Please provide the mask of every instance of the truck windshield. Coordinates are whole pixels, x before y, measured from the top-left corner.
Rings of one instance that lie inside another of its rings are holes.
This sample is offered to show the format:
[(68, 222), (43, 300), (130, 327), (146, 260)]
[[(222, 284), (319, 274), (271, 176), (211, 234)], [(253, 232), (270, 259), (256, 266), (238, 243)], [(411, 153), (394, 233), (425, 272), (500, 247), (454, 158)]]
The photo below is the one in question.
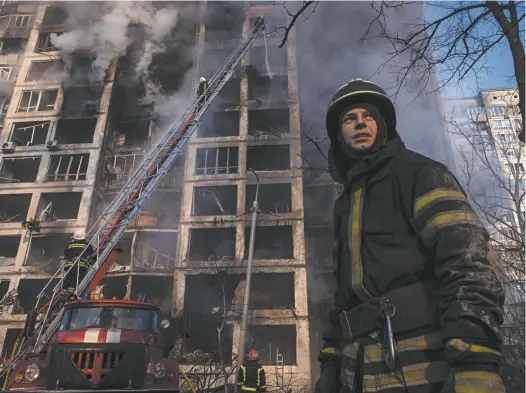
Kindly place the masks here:
[(60, 331), (87, 328), (122, 329), (127, 329), (150, 332), (155, 332), (157, 328), (157, 321), (158, 317), (156, 311), (144, 309), (109, 307), (80, 307), (69, 309), (65, 312), (61, 322)]

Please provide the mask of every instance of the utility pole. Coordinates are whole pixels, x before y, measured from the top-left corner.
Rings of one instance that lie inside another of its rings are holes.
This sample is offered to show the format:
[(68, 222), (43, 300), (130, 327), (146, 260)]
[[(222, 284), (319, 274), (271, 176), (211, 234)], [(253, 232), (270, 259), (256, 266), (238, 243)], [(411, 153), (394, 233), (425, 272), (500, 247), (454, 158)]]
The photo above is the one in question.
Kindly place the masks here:
[[(259, 178), (255, 172), (251, 170), (252, 173), (256, 176), (257, 184), (255, 198), (253, 202), (252, 211), (251, 227), (249, 247), (247, 268), (244, 292), (244, 300), (242, 314), (242, 319), (240, 328), (237, 359), (237, 370), (239, 370), (244, 361), (244, 357), (247, 327), (248, 321), (248, 310), (250, 294), (251, 275), (255, 236), (258, 207)], [(238, 391), (238, 387), (236, 383), (236, 392)]]

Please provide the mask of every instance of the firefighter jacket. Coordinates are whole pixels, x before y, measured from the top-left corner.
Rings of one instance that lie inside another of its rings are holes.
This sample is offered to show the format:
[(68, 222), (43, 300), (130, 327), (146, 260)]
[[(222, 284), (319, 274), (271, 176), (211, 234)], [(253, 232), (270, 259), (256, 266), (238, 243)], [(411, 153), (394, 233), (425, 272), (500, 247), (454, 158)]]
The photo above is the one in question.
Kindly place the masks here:
[[(322, 354), (334, 355), (342, 352), (356, 356), (360, 346), (343, 346), (358, 337), (368, 337), (369, 345), (365, 347), (365, 365), (381, 362), (383, 357), (378, 347), (382, 337), (373, 339), (373, 331), (382, 331), (385, 327), (378, 313), (381, 298), (387, 298), (395, 307), (392, 325), (397, 346), (397, 356), (402, 366), (416, 367), (415, 363), (426, 364), (435, 359), (449, 367), (493, 371), (498, 367), (501, 343), (499, 331), (503, 318), (501, 309), (504, 301), (503, 288), (489, 257), (488, 234), (468, 202), (464, 192), (455, 178), (445, 166), (426, 157), (406, 149), (397, 135), (377, 154), (363, 159), (344, 173), (339, 165), (343, 155), (336, 156), (332, 145), (329, 154), (329, 163), (333, 165), (333, 177), (345, 184), (344, 193), (335, 201), (334, 210), (335, 239), (334, 244), (334, 271), (337, 282), (334, 309), (329, 313), (330, 327), (324, 334), (325, 345)], [(408, 356), (417, 347), (431, 351), (419, 358), (415, 352)], [(445, 381), (442, 373), (438, 380)]]
[(247, 360), (240, 368), (238, 372), (237, 379), (237, 383), (242, 390), (255, 392), (264, 391), (266, 388), (266, 381), (265, 372), (262, 366), (255, 360)]
[(200, 82), (197, 89), (197, 95), (198, 97), (204, 94), (208, 87), (208, 82)]
[(64, 256), (66, 260), (65, 267), (71, 266), (75, 262), (76, 258), (80, 256), (83, 251), (87, 248), (86, 252), (82, 256), (82, 261), (80, 261), (80, 267), (89, 268), (89, 264), (88, 262), (90, 257), (94, 252), (93, 247), (85, 240), (75, 240), (69, 243), (64, 252)]

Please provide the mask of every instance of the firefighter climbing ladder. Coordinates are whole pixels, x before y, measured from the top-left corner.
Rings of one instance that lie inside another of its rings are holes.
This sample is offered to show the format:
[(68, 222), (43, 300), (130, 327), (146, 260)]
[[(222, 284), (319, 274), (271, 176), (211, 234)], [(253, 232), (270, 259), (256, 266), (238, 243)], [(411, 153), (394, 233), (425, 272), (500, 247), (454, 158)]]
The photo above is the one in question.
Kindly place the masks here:
[[(89, 244), (96, 250), (96, 258), (86, 276), (77, 286), (76, 294), (80, 295), (93, 286), (93, 282), (100, 280), (100, 273), (106, 271), (112, 261), (109, 257), (129, 225), (141, 210), (143, 205), (153, 193), (164, 174), (165, 175), (192, 135), (199, 123), (201, 117), (232, 76), (237, 65), (250, 48), (258, 36), (264, 31), (265, 23), (264, 18), (257, 18), (249, 35), (237, 46), (210, 80), (206, 92), (195, 100), (170, 129), (158, 145), (145, 160), (105, 211), (88, 232), (87, 236), (92, 239)], [(34, 315), (43, 314), (39, 324), (12, 361), (26, 355), (34, 355), (39, 354), (58, 326), (62, 313), (62, 305), (65, 300), (62, 285), (63, 278), (54, 286), (51, 298), (44, 308), (40, 308), (47, 298), (45, 291), (52, 287), (54, 279), (60, 277), (61, 271), (59, 269), (37, 297), (37, 303), (34, 310)], [(75, 269), (84, 255), (80, 254), (70, 269)]]

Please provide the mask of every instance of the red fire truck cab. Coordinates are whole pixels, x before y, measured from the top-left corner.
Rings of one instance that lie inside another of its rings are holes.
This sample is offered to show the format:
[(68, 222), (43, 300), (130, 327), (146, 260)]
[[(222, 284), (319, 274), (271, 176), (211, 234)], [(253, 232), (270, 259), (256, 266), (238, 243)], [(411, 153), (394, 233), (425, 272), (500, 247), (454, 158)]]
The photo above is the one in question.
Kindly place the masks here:
[(15, 391), (69, 390), (74, 391), (108, 391), (137, 389), (152, 392), (175, 392), (179, 390), (178, 367), (175, 361), (163, 358), (161, 335), (169, 323), (160, 321), (160, 311), (155, 305), (139, 301), (113, 300), (76, 300), (65, 305), (62, 319), (58, 329), (43, 352), (37, 357), (17, 361), (12, 370), (6, 390)]

